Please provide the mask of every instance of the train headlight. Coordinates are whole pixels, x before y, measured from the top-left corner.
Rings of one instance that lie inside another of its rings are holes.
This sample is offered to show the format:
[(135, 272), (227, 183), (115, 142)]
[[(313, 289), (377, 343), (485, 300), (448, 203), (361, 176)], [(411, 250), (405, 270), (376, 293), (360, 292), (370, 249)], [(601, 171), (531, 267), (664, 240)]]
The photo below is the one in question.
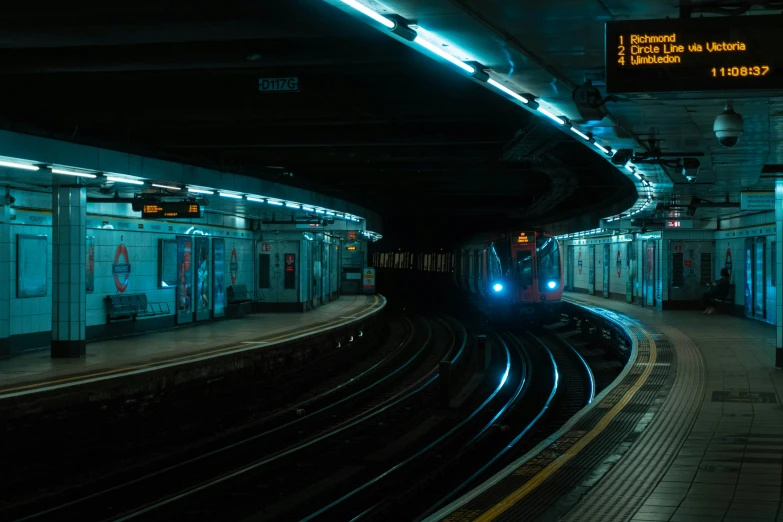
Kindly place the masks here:
[(547, 283), (547, 287), (551, 290), (554, 290), (557, 286), (557, 282), (555, 281), (550, 281)]
[(493, 286), (493, 290), (496, 292), (498, 292), (502, 291), (503, 287), (503, 285), (499, 283), (497, 283)]

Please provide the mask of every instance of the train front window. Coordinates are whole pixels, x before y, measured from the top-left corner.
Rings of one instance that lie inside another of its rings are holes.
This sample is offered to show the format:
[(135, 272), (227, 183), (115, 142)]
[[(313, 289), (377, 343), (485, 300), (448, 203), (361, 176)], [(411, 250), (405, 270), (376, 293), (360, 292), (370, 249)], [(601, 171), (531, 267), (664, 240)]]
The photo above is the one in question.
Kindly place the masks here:
[(560, 261), (558, 245), (556, 240), (551, 237), (544, 237), (540, 236), (536, 238), (536, 249), (538, 261), (539, 287), (539, 291), (551, 291), (556, 289), (560, 283)]
[(516, 254), (515, 273), (517, 283), (523, 288), (532, 285), (533, 279), (532, 252), (529, 250), (518, 250)]

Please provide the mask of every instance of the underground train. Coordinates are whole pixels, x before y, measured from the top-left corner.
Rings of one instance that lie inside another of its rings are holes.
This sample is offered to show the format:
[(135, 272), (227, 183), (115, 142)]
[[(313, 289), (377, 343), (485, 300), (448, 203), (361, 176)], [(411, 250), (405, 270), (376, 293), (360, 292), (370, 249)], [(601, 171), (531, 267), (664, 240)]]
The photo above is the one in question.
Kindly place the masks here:
[(555, 237), (542, 231), (531, 230), (518, 232), (489, 234), (473, 238), (459, 247), (454, 254), (453, 282), (469, 295), (469, 300), (493, 322), (513, 322), (517, 321), (548, 322), (559, 320), (563, 285), (563, 267), (561, 250)]

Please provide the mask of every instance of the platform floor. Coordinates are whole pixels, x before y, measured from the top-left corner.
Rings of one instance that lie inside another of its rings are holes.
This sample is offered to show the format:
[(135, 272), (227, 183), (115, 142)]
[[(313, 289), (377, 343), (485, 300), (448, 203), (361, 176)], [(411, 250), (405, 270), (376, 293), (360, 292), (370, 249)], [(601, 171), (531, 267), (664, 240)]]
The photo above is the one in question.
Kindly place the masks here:
[(580, 305), (618, 312), (620, 321), (631, 327), (640, 343), (635, 362), (611, 390), (556, 439), (545, 441), (533, 458), (522, 458), (428, 520), (466, 521), (557, 520), (578, 522), (595, 521), (688, 521), (705, 522), (760, 521), (783, 522), (782, 498), (783, 460), (783, 372), (774, 369), (775, 327), (743, 318), (686, 311), (657, 311), (585, 294), (567, 293), (564, 297)]
[(212, 322), (87, 344), (87, 357), (75, 359), (52, 359), (48, 352), (39, 351), (0, 361), (0, 399), (77, 385), (204, 359), (226, 355), (230, 353), (255, 349), (290, 340), (322, 330), (339, 327), (358, 320), (379, 310), (386, 302), (381, 296), (346, 296), (304, 314), (252, 314), (239, 319)]

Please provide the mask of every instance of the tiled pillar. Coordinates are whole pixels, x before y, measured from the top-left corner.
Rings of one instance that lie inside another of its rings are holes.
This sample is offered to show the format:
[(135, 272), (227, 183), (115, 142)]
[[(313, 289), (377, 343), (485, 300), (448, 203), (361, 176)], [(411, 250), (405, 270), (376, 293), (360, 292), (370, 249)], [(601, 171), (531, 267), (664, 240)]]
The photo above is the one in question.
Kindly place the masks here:
[(776, 226), (775, 233), (776, 241), (775, 264), (774, 268), (776, 276), (776, 347), (775, 364), (776, 368), (783, 368), (783, 180), (777, 178), (775, 186), (775, 220)]
[(52, 223), (52, 330), (51, 357), (80, 357), (86, 355), (86, 287), (86, 191), (85, 187), (63, 186), (53, 186)]
[(10, 345), (9, 341), (10, 333), (11, 265), (11, 241), (10, 208), (8, 205), (0, 206), (0, 357), (2, 357), (10, 355)]

